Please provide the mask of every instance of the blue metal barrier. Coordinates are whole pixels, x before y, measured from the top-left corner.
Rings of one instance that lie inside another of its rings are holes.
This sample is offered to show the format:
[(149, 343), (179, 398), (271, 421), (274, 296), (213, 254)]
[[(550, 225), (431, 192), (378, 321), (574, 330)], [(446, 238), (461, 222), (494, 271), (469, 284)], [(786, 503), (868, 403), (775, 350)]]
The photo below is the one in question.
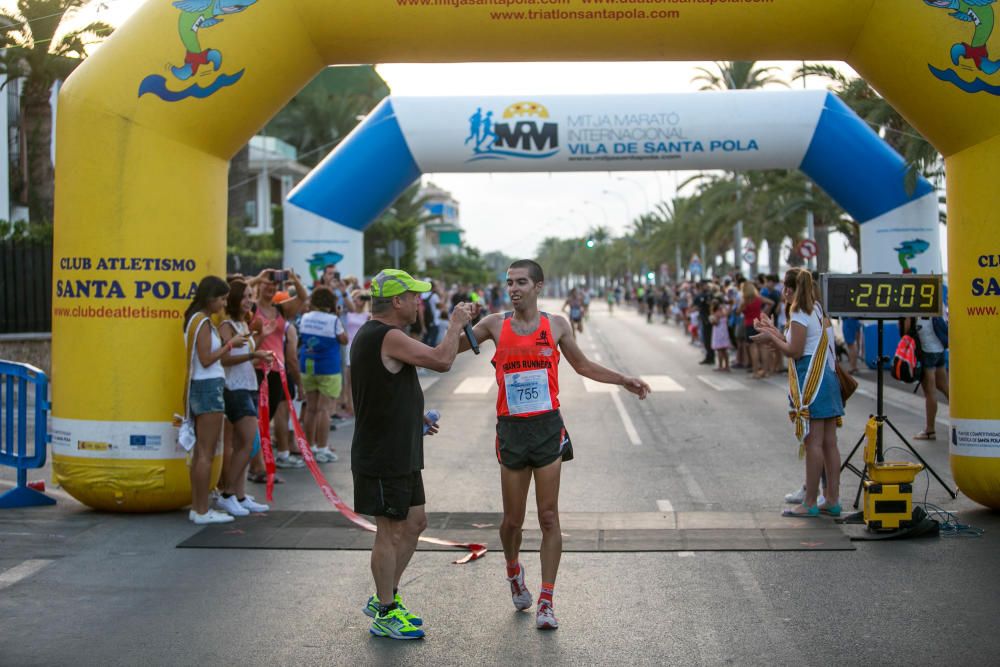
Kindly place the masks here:
[[(17, 468), (17, 486), (0, 496), (0, 509), (56, 504), (55, 499), (27, 486), (27, 470), (41, 468), (45, 466), (49, 436), (47, 429), (48, 397), (48, 378), (41, 370), (29, 365), (4, 361), (0, 361), (0, 387), (4, 391), (3, 404), (0, 408), (0, 464)], [(34, 432), (33, 451), (29, 456), (27, 439), (28, 427), (29, 385), (34, 385)]]

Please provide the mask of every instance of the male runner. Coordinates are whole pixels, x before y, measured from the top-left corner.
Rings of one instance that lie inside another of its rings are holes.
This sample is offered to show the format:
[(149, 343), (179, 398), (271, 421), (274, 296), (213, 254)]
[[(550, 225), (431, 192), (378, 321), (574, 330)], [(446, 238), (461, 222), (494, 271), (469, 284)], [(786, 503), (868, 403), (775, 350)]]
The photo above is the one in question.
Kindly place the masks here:
[(584, 305), (577, 288), (573, 288), (563, 305), (562, 311), (565, 312), (568, 307), (570, 320), (573, 326), (579, 333), (583, 333), (583, 327)]
[[(541, 555), (542, 585), (536, 612), (536, 626), (540, 629), (556, 629), (558, 625), (553, 609), (553, 594), (562, 546), (558, 506), (561, 462), (573, 459), (572, 447), (559, 411), (558, 367), (561, 350), (578, 374), (599, 382), (620, 385), (643, 400), (651, 388), (642, 380), (626, 376), (589, 361), (577, 345), (570, 325), (564, 317), (540, 312), (536, 303), (543, 288), (543, 270), (535, 261), (519, 260), (510, 265), (507, 274), (507, 287), (514, 311), (489, 315), (474, 327), (474, 333), (479, 343), (491, 338), (497, 345), (493, 359), (498, 385), (496, 454), (501, 467), (501, 486), (504, 513), (500, 533), (507, 565), (507, 576), (515, 609), (524, 610), (532, 605), (532, 597), (525, 585), (524, 570), (518, 559), (529, 486), (534, 477), (537, 509), (542, 534)], [(468, 341), (461, 339), (461, 351), (469, 349)]]
[[(370, 634), (397, 639), (418, 639), (424, 636), (421, 619), (404, 606), (398, 591), (400, 579), (426, 526), (425, 499), (422, 481), (423, 455), (424, 400), (415, 367), (424, 367), (440, 372), (448, 371), (458, 351), (459, 338), (476, 309), (471, 304), (459, 303), (453, 311), (442, 343), (433, 349), (407, 335), (406, 329), (416, 321), (422, 294), (432, 289), (429, 283), (416, 280), (401, 270), (385, 269), (372, 280), (372, 318), (361, 327), (354, 338), (351, 351), (352, 385), (356, 422), (352, 446), (355, 511), (374, 516), (377, 530), (370, 563), (377, 590), (362, 610), (372, 618)], [(430, 424), (429, 434), (437, 433), (437, 428)]]

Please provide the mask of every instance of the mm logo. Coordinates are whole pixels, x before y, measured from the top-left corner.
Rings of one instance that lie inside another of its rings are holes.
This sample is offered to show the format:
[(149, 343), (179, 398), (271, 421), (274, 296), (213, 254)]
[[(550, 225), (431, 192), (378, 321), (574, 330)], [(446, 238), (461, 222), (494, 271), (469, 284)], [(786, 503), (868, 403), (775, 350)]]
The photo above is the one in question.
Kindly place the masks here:
[(495, 120), (493, 111), (487, 111), (484, 115), (482, 107), (477, 108), (474, 114), (469, 118), (470, 132), (464, 143), (472, 146), (473, 156), (467, 162), (483, 160), (504, 160), (511, 158), (544, 159), (556, 155), (559, 151), (558, 123), (549, 121), (550, 115), (548, 109), (540, 103), (526, 101), (512, 104), (505, 109), (500, 120)]

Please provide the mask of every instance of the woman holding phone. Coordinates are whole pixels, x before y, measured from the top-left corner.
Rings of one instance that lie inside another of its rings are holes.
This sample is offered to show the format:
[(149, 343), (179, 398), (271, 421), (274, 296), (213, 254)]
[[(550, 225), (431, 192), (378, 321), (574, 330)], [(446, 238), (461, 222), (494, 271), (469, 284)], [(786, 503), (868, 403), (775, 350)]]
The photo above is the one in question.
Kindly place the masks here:
[(230, 287), (223, 278), (207, 275), (198, 284), (194, 298), (184, 314), (184, 333), (188, 355), (185, 409), (194, 421), (196, 439), (190, 459), (190, 476), (192, 499), (189, 519), (196, 524), (226, 523), (233, 520), (232, 515), (208, 508), (212, 465), (223, 424), (225, 374), (222, 363), (233, 347), (245, 345), (247, 339), (246, 335), (235, 335), (225, 344), (210, 318), (223, 310)]

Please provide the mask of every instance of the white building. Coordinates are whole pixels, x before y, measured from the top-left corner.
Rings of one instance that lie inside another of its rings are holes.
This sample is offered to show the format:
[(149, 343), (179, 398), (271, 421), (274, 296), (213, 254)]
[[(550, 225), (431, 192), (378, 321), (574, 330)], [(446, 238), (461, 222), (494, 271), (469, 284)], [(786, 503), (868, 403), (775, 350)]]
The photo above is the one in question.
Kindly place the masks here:
[[(0, 219), (11, 221), (27, 221), (29, 217), (27, 201), (12, 197), (11, 189), (12, 183), (24, 182), (28, 179), (27, 166), (27, 144), (21, 123), (21, 92), (26, 81), (22, 77), (9, 84), (6, 75), (0, 73), (0, 85), (5, 94), (0, 103), (0, 124), (6, 128), (7, 141), (0, 143)], [(50, 100), (52, 111), (52, 131), (51, 148), (53, 164), (55, 163), (56, 149), (55, 139), (56, 135), (57, 106), (58, 94), (62, 84), (62, 80), (57, 80), (53, 87)], [(18, 172), (12, 174), (12, 169)]]
[(249, 166), (250, 182), (248, 186), (254, 188), (255, 194), (248, 197), (246, 214), (249, 221), (246, 231), (253, 234), (264, 234), (273, 232), (272, 206), (282, 207), (289, 192), (311, 169), (297, 161), (297, 151), (293, 146), (275, 137), (257, 135), (250, 140)]
[(423, 208), (433, 219), (420, 225), (417, 231), (417, 265), (425, 269), (440, 262), (446, 256), (460, 254), (464, 241), (464, 232), (460, 223), (460, 205), (449, 192), (431, 183), (428, 183), (421, 188), (419, 196), (428, 198)]

